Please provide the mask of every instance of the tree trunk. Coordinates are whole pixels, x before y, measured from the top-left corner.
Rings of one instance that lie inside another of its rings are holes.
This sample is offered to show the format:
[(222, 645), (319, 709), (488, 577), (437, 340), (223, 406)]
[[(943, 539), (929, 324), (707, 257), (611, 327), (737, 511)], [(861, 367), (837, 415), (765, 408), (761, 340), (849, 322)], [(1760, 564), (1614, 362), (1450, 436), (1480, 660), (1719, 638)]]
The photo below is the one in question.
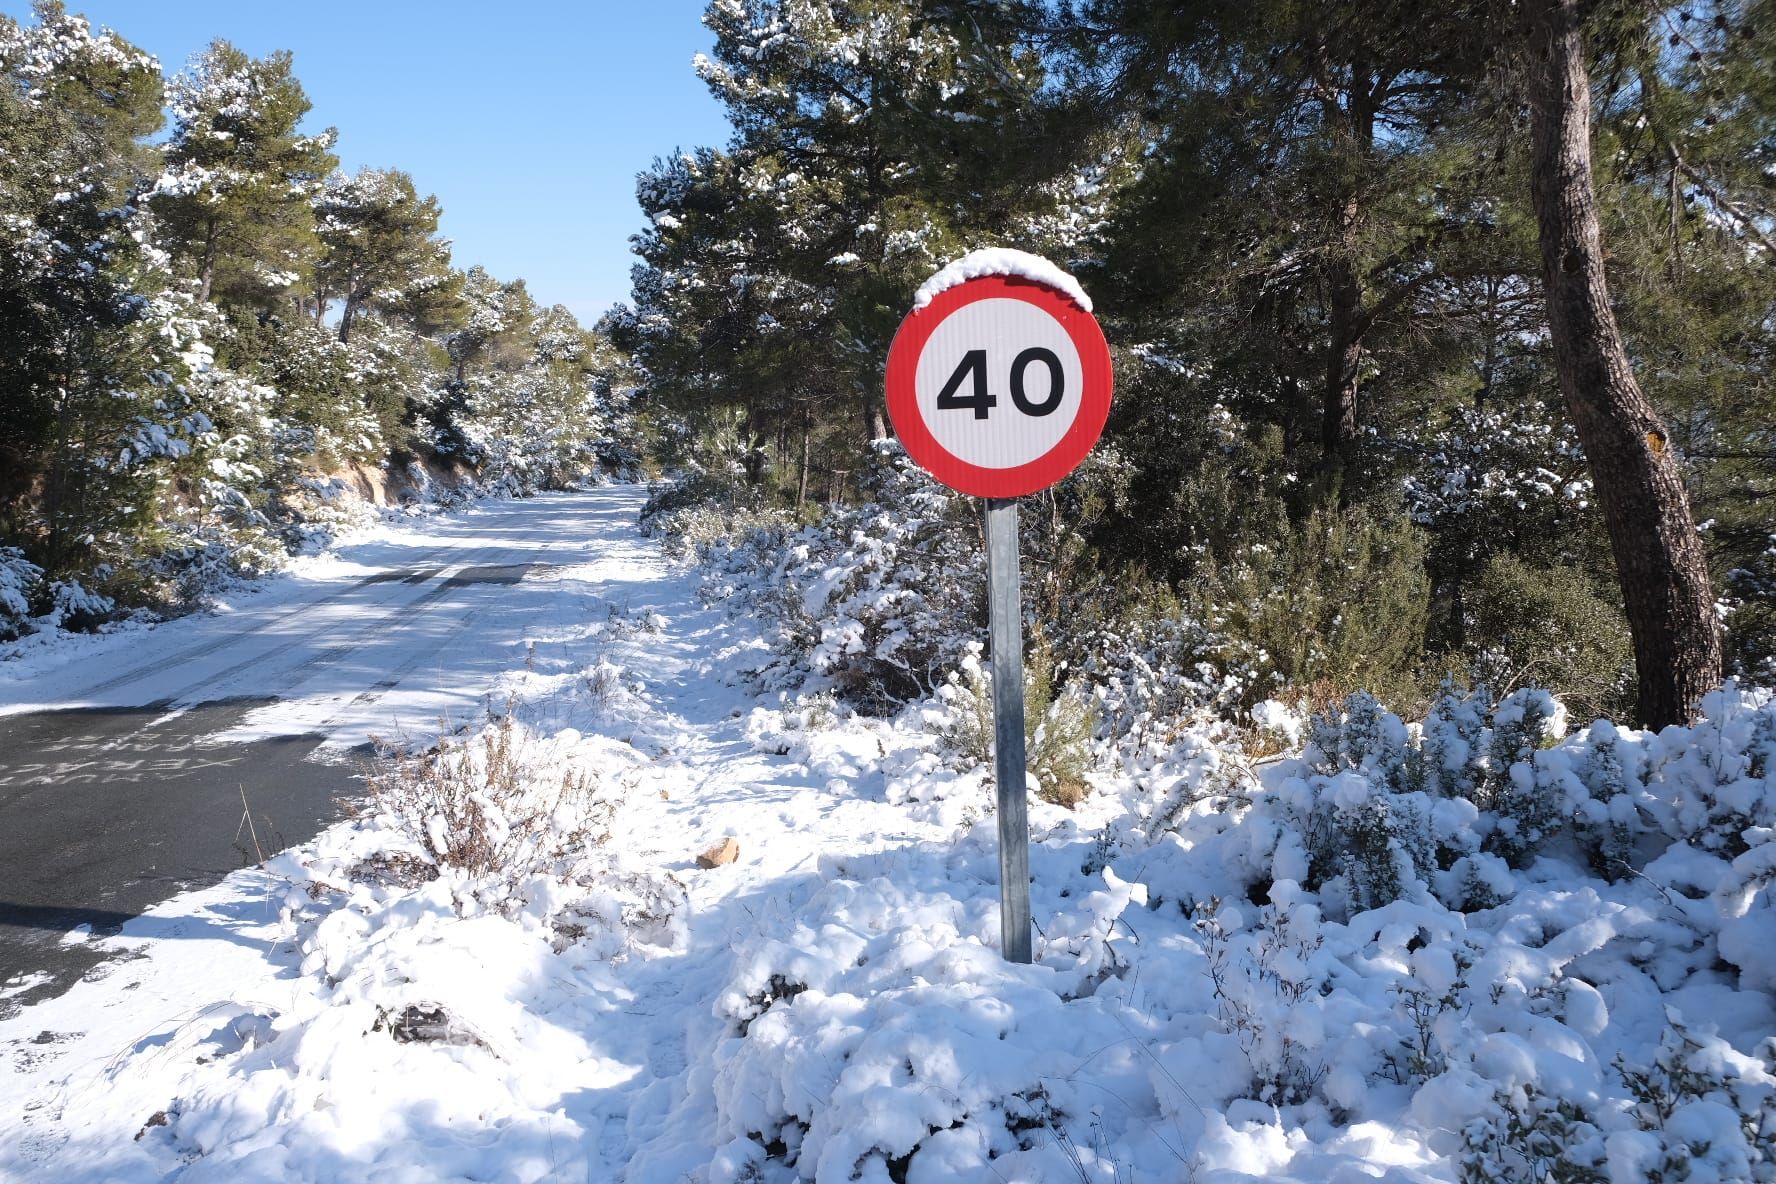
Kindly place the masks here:
[[(1337, 210), (1338, 236), (1327, 278), (1329, 340), (1323, 401), (1321, 471), (1318, 482), (1324, 500), (1344, 502), (1348, 472), (1354, 459), (1358, 435), (1359, 370), (1369, 318), (1365, 315), (1360, 233), (1365, 211), (1357, 182), (1353, 178), (1341, 196)], [(1370, 67), (1362, 60), (1351, 62), (1343, 107), (1332, 96), (1331, 71), (1322, 69), (1321, 80), (1328, 92), (1321, 102), (1328, 120), (1339, 129), (1339, 146), (1353, 168), (1367, 161), (1375, 150), (1375, 116)]]
[(743, 462), (749, 484), (756, 486), (762, 482), (768, 457), (764, 449), (768, 439), (762, 419), (749, 407), (741, 426), (741, 440), (744, 453)]
[(218, 246), (218, 220), (213, 217), (206, 222), (206, 236), (201, 267), (201, 279), (199, 297), (199, 302), (208, 302), (211, 293)]
[(341, 343), (347, 343), (352, 323), (358, 304), (358, 297), (354, 295), (347, 295), (343, 306), (338, 338)]
[(1712, 588), (1684, 486), (1661, 421), (1635, 380), (1609, 300), (1591, 164), (1589, 80), (1576, 0), (1529, 0), (1526, 14), (1530, 22), (1529, 93), (1532, 117), (1532, 184), (1554, 356), (1563, 395), (1585, 453), (1610, 536), (1635, 651), (1639, 686), (1638, 719), (1646, 727), (1692, 720), (1698, 699), (1721, 679), (1721, 653)]
[(798, 513), (802, 510), (806, 502), (810, 473), (812, 424), (811, 413), (804, 411), (796, 502), (795, 506)]
[(863, 412), (864, 428), (867, 435), (867, 443), (872, 443), (889, 438), (889, 433), (884, 411), (882, 399), (872, 394), (865, 394)]
[[(1354, 453), (1358, 431), (1359, 366), (1362, 355), (1362, 340), (1359, 322), (1363, 293), (1353, 253), (1335, 262), (1330, 278), (1330, 342), (1324, 392), (1321, 438), (1323, 472), (1328, 499), (1341, 498), (1344, 475)], [(1354, 201), (1346, 212), (1347, 222), (1355, 222)]]

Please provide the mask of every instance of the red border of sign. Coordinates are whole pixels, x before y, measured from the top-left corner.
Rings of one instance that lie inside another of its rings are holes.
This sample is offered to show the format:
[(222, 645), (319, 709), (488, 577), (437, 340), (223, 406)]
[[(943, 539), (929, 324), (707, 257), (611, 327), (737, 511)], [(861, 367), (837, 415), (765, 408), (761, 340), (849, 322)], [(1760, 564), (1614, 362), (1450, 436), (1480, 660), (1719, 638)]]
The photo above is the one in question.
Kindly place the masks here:
[[(1014, 498), (1047, 488), (1073, 471), (1100, 438), (1109, 411), (1113, 387), (1110, 353), (1104, 335), (1094, 317), (1056, 289), (1020, 277), (988, 276), (970, 280), (939, 293), (928, 305), (907, 315), (890, 346), (886, 370), (887, 406), (897, 434), (910, 457), (940, 482), (965, 494), (990, 498)], [(1066, 435), (1045, 455), (1013, 468), (985, 468), (962, 460), (941, 447), (918, 411), (914, 377), (921, 352), (939, 325), (963, 305), (990, 298), (1013, 298), (1033, 304), (1058, 320), (1078, 350), (1082, 374), (1082, 405)]]

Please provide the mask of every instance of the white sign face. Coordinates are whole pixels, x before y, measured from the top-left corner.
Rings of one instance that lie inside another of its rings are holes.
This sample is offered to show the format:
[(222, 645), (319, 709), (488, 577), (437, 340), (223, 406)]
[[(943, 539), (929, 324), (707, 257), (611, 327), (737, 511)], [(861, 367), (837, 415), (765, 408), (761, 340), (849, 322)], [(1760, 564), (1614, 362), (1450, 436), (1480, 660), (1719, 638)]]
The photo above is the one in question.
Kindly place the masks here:
[(1084, 378), (1078, 347), (1065, 327), (1055, 317), (1027, 300), (989, 297), (958, 307), (933, 330), (918, 359), (913, 382), (919, 415), (939, 446), (962, 462), (985, 469), (1009, 469), (1031, 463), (1055, 450), (1081, 413)]

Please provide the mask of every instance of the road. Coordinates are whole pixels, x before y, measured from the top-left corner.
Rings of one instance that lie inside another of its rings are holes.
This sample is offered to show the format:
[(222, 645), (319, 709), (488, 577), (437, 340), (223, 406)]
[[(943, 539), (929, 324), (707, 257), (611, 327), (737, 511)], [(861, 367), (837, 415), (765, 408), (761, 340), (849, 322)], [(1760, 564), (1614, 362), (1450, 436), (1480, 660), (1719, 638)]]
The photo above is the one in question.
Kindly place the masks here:
[(114, 932), (156, 903), (314, 836), (360, 789), (372, 737), (417, 739), (474, 719), (496, 703), (502, 675), (544, 662), (623, 606), (621, 582), (600, 571), (599, 539), (632, 528), (643, 494), (630, 486), (485, 504), (465, 512), (391, 527), (270, 581), (216, 612), (72, 643), (0, 665), (0, 1015), (109, 970), (92, 938)]

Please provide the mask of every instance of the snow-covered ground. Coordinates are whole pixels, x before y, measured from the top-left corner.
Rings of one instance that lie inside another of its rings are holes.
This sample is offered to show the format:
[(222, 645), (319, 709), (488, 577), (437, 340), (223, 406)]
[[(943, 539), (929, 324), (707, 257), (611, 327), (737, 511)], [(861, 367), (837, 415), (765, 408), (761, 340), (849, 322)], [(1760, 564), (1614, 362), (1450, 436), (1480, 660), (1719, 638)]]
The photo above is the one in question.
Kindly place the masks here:
[[(390, 769), (381, 808), (214, 889), (174, 899), (110, 941), (133, 954), (105, 975), (1, 1023), (0, 1176), (50, 1180), (841, 1182), (1425, 1181), (1534, 1180), (1775, 1179), (1776, 950), (1773, 747), (1776, 708), (1763, 693), (1718, 696), (1704, 725), (1659, 736), (1592, 729), (1558, 741), (1529, 697), (1488, 719), (1455, 709), (1420, 737), (1380, 711), (1355, 710), (1308, 753), (1255, 766), (1211, 729), (1163, 728), (1137, 760), (1104, 761), (1077, 811), (1032, 801), (1035, 966), (1000, 960), (994, 834), (984, 774), (946, 750), (947, 708), (932, 702), (885, 721), (857, 717), (821, 694), (758, 698), (743, 674), (768, 663), (762, 622), (723, 603), (634, 529), (641, 492), (613, 487), (574, 496), (595, 509), (596, 533), (560, 540), (565, 562), (516, 635), (402, 700), (405, 714), (463, 713), (495, 691), (511, 718), (460, 733), (437, 768)], [(298, 693), (252, 727), (320, 721), (343, 742), (387, 721)], [(1515, 831), (1544, 779), (1584, 825)], [(523, 787), (497, 800), (449, 789), (515, 766)], [(501, 508), (451, 546), (499, 549)], [(1457, 780), (1490, 777), (1493, 806), (1475, 809)], [(1728, 831), (1750, 819), (1720, 851), (1668, 838)], [(695, 857), (732, 836), (739, 858), (707, 869)], [(1584, 839), (1635, 874), (1590, 872)], [(517, 871), (476, 870), (476, 835)], [(323, 600), (312, 609), (352, 629), (349, 606)], [(284, 602), (242, 609), (297, 622)], [(374, 627), (398, 630), (404, 597)]]

